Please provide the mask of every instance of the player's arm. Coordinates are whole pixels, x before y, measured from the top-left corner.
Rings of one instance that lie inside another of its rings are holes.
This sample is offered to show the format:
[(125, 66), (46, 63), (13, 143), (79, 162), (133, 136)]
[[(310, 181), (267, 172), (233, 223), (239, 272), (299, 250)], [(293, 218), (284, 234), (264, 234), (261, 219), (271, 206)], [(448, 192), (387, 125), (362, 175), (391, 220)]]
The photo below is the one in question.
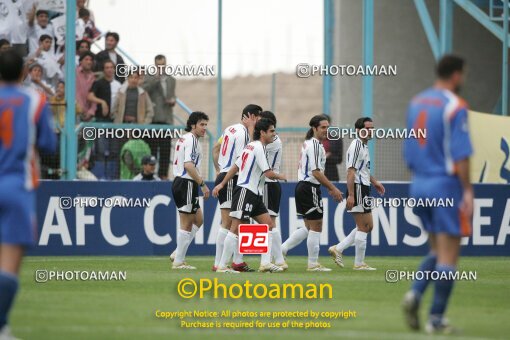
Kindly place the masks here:
[(377, 191), (380, 195), (384, 195), (385, 191), (385, 190), (384, 186), (375, 178), (376, 177), (370, 176), (370, 183), (375, 187)]
[(200, 186), (202, 191), (204, 195), (204, 199), (206, 199), (209, 197), (210, 193), (209, 189), (200, 175), (197, 170), (195, 165), (192, 161), (188, 161), (184, 163), (184, 167), (187, 172), (194, 181)]
[(351, 210), (354, 205), (354, 183), (355, 179), (356, 169), (352, 167), (349, 167), (347, 171), (347, 177), (346, 182), (347, 180), (348, 195), (346, 204), (346, 208), (347, 210)]
[(455, 166), (457, 171), (457, 175), (460, 180), (461, 184), (463, 188), (463, 199), (460, 208), (463, 214), (471, 221), (473, 210), (473, 206), (474, 194), (472, 185), (470, 181), (470, 162), (468, 158), (455, 162)]
[(256, 161), (258, 166), (266, 177), (273, 180), (277, 180), (286, 181), (286, 176), (282, 175), (284, 174), (279, 174), (273, 171), (270, 167), (268, 163), (266, 155), (263, 148), (257, 148), (255, 152), (256, 152)]
[(226, 174), (224, 178), (221, 183), (220, 183), (213, 189), (212, 193), (213, 197), (218, 197), (219, 193), (220, 190), (224, 188), (225, 185), (227, 185), (228, 181), (234, 177), (237, 173), (239, 170), (238, 166), (235, 164), (233, 164), (229, 171)]
[(268, 169), (268, 170), (264, 172), (264, 175), (268, 178), (274, 180), (287, 181), (287, 179), (285, 175), (276, 173), (272, 169)]
[(343, 201), (343, 197), (341, 192), (336, 186), (335, 187), (331, 181), (329, 181), (322, 171), (320, 169), (316, 169), (312, 171), (312, 175), (316, 178), (319, 183), (324, 186), (328, 189), (328, 193), (332, 196), (335, 201), (339, 202)]
[(220, 171), (220, 167), (218, 162), (219, 158), (220, 151), (223, 139), (223, 136), (221, 136), (213, 147), (212, 151), (213, 159), (213, 164), (217, 173), (221, 172)]

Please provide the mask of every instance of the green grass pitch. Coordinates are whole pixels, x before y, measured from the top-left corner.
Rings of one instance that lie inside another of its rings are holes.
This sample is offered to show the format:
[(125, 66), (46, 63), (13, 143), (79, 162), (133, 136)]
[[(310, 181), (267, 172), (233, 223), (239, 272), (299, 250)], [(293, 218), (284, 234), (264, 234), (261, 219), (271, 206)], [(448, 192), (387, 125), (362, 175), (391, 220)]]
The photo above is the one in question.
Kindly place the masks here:
[[(429, 337), (422, 332), (415, 333), (408, 330), (404, 324), (400, 306), (403, 295), (410, 286), (410, 282), (385, 283), (385, 271), (390, 269), (415, 270), (420, 261), (419, 257), (368, 257), (367, 262), (379, 270), (372, 272), (356, 272), (351, 269), (353, 258), (347, 256), (344, 270), (334, 266), (330, 257), (321, 257), (321, 263), (335, 269), (329, 273), (306, 273), (304, 257), (288, 257), (289, 271), (278, 274), (246, 273), (235, 276), (211, 272), (212, 257), (189, 256), (187, 262), (198, 267), (197, 271), (172, 271), (167, 257), (26, 257), (21, 274), (21, 288), (10, 318), (11, 327), (15, 335), (24, 339), (151, 339), (155, 338), (178, 339), (225, 339), (237, 337), (243, 339), (316, 339), (337, 338), (378, 339), (424, 339)], [(508, 338), (510, 329), (510, 260), (502, 257), (464, 257), (458, 270), (477, 270), (477, 281), (456, 282), (447, 316), (451, 322), (463, 332), (457, 338)], [(290, 311), (303, 310), (328, 311), (357, 310), (357, 318), (332, 320), (330, 329), (211, 329), (181, 329), (179, 319), (157, 319), (154, 314), (157, 309), (164, 311), (197, 310), (213, 310)], [(186, 276), (195, 279), (216, 277), (223, 283), (244, 282), (248, 279), (253, 283), (330, 283), (333, 287), (333, 299), (313, 300), (265, 300), (196, 298), (185, 300), (177, 295), (177, 282)], [(127, 281), (52, 281), (45, 283), (35, 283), (35, 270), (62, 270), (127, 271)], [(421, 309), (422, 325), (428, 311), (433, 287), (429, 286)], [(259, 256), (246, 256), (246, 261), (258, 268)]]

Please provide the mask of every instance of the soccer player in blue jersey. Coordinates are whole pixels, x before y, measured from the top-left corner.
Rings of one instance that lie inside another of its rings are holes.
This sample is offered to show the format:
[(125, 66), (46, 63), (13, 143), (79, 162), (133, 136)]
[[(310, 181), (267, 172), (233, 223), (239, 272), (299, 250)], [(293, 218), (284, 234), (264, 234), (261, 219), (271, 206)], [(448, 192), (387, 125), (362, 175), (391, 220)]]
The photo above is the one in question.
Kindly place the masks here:
[[(470, 139), (467, 118), (467, 104), (457, 95), (463, 82), (464, 59), (453, 55), (444, 55), (437, 65), (437, 80), (434, 86), (422, 92), (413, 98), (409, 106), (407, 116), (407, 129), (426, 129), (426, 138), (407, 139), (404, 144), (404, 158), (413, 175), (410, 191), (410, 196), (418, 199), (453, 198), (454, 207), (437, 207), (415, 208), (414, 212), (420, 218), (424, 228), (429, 234), (430, 251), (419, 267), (420, 271), (438, 271), (442, 276), (449, 275), (456, 270), (460, 249), (461, 236), (470, 236), (473, 205), (473, 190), (469, 177), (469, 159), (473, 151)], [(453, 331), (444, 316), (454, 283), (451, 279), (436, 280), (433, 301), (425, 331), (431, 333), (449, 333)], [(419, 329), (418, 311), (422, 297), (429, 283), (428, 279), (414, 281), (411, 289), (404, 297), (403, 306), (408, 325), (413, 329)]]
[(35, 194), (34, 190), (38, 183), (38, 173), (36, 148), (45, 152), (53, 152), (56, 147), (56, 137), (54, 133), (51, 113), (44, 96), (33, 90), (21, 87), (23, 64), (23, 59), (16, 52), (9, 50), (0, 54), (0, 233), (0, 339), (14, 339), (10, 332), (8, 325), (8, 316), (18, 289), (18, 275), (25, 248), (34, 244), (36, 228), (35, 219)]

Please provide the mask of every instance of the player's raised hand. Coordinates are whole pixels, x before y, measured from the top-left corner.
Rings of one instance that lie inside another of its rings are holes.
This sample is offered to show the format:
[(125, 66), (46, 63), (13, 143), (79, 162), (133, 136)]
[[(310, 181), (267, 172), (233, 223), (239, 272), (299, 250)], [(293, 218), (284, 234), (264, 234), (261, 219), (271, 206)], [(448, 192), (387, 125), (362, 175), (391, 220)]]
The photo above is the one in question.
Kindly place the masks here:
[(210, 191), (207, 185), (204, 184), (201, 188), (201, 189), (203, 193), (204, 199), (208, 199), (210, 195)]
[(221, 183), (219, 184), (213, 189), (212, 194), (213, 197), (217, 198), (219, 194), (219, 191), (223, 188), (223, 184)]
[(346, 202), (346, 210), (351, 210), (354, 206), (354, 197), (353, 195), (349, 195)]

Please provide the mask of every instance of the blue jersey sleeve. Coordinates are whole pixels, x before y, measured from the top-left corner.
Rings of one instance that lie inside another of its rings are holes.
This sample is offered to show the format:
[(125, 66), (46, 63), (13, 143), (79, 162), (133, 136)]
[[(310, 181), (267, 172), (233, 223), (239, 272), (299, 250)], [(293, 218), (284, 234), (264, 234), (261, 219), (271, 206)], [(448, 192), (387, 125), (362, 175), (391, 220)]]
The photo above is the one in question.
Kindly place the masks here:
[(451, 127), (451, 133), (450, 150), (453, 161), (456, 162), (467, 158), (472, 155), (473, 151), (469, 133), (468, 116), (466, 108), (461, 108), (454, 116), (451, 122), (450, 129)]
[(52, 113), (47, 103), (44, 103), (43, 107), (36, 123), (37, 127), (36, 145), (38, 149), (44, 152), (53, 153), (56, 151), (56, 135), (53, 129), (54, 125), (53, 122)]

